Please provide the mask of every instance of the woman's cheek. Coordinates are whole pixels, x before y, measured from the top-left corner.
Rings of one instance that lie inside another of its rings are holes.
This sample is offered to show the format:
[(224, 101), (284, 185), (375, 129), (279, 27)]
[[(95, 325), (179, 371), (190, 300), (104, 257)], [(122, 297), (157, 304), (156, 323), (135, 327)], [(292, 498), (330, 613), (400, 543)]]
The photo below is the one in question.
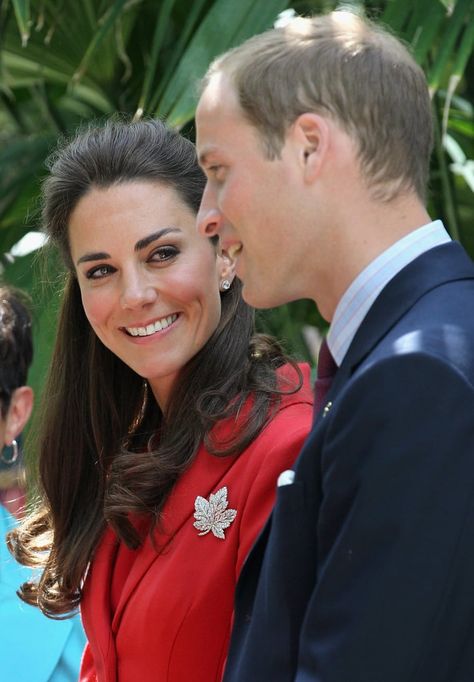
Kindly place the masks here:
[(102, 295), (97, 290), (92, 292), (82, 292), (82, 300), (84, 311), (91, 325), (95, 326), (101, 323), (105, 317), (108, 306), (107, 297), (103, 291)]

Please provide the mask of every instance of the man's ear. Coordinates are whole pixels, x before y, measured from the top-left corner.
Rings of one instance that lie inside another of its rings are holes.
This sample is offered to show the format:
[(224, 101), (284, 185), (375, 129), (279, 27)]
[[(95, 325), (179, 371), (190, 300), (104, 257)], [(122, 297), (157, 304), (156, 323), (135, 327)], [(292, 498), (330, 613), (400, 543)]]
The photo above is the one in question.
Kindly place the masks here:
[(298, 145), (300, 162), (304, 173), (305, 182), (309, 184), (313, 182), (319, 175), (329, 148), (330, 128), (326, 119), (318, 114), (312, 113), (304, 113), (297, 118), (293, 125), (293, 135)]
[(31, 414), (34, 398), (33, 389), (28, 386), (23, 386), (18, 388), (13, 392), (5, 421), (5, 444), (10, 445), (13, 440), (22, 432)]

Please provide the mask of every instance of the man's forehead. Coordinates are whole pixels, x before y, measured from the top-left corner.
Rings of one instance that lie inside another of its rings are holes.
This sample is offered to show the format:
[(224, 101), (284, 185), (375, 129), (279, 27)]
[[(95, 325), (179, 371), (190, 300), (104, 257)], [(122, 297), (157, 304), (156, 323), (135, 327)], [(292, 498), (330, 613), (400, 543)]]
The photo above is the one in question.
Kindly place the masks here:
[(222, 143), (228, 140), (229, 134), (228, 127), (243, 121), (235, 92), (232, 85), (224, 74), (217, 72), (212, 76), (202, 94), (196, 110), (196, 142), (200, 163), (204, 161), (203, 157), (207, 155)]
[(231, 102), (237, 105), (237, 98), (234, 87), (226, 73), (223, 71), (216, 71), (211, 76), (208, 81), (204, 90), (201, 95), (198, 105), (198, 110), (203, 107), (212, 110), (219, 110), (223, 102)]

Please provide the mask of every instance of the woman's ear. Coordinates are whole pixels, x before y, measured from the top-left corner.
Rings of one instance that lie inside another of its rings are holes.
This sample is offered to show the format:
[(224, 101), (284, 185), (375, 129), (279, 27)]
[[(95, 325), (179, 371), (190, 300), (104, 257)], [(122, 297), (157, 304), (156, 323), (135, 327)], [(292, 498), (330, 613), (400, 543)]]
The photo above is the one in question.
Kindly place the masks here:
[(218, 261), (219, 286), (221, 290), (225, 290), (229, 288), (235, 276), (235, 259), (225, 250), (220, 250), (220, 251), (217, 257)]
[(22, 432), (31, 414), (34, 398), (33, 389), (28, 386), (23, 386), (16, 389), (12, 394), (9, 407), (5, 421), (5, 444), (10, 445), (15, 438)]

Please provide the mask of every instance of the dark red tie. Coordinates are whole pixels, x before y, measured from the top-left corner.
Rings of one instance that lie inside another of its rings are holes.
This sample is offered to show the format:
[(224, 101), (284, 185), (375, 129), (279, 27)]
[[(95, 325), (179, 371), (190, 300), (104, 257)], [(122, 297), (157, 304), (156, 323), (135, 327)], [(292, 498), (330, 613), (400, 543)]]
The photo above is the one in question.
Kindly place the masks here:
[(326, 338), (324, 339), (321, 345), (318, 357), (317, 374), (317, 378), (315, 384), (315, 395), (313, 411), (313, 418), (317, 415), (325, 403), (325, 399), (331, 385), (334, 376), (338, 367), (329, 349)]

